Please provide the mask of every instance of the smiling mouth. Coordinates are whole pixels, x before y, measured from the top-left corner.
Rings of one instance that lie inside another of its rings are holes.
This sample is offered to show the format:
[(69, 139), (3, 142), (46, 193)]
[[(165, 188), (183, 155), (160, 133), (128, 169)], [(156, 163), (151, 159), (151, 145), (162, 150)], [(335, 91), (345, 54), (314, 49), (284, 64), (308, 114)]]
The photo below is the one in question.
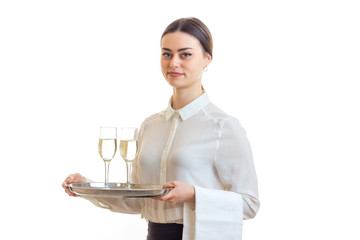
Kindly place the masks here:
[(168, 74), (172, 77), (179, 77), (185, 75), (183, 73), (173, 72), (168, 72)]

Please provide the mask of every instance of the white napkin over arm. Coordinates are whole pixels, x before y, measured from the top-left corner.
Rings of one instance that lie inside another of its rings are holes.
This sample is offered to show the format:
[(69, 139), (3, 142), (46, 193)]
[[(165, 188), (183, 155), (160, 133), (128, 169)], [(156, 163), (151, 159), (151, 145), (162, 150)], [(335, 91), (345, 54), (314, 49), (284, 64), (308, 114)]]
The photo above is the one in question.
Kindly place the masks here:
[(241, 195), (233, 192), (195, 187), (196, 195), (196, 199), (195, 210), (193, 204), (189, 203), (185, 203), (184, 208), (184, 223), (183, 240), (217, 240), (221, 239), (232, 240), (241, 240), (242, 235), (243, 217), (243, 205)]

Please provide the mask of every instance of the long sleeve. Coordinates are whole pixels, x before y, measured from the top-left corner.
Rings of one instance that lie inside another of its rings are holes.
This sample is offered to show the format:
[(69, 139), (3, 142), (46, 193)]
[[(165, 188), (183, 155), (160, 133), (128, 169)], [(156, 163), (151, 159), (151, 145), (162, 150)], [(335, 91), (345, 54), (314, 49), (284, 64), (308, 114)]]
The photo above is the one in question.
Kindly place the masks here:
[(87, 200), (88, 200), (94, 204), (95, 206), (107, 209), (113, 212), (116, 212), (130, 214), (139, 214), (141, 210), (141, 207), (138, 199), (128, 199), (122, 198), (106, 197), (82, 197)]
[(240, 194), (243, 201), (243, 218), (246, 219), (254, 218), (260, 206), (258, 198), (258, 190), (257, 179), (250, 144), (247, 138), (245, 131), (236, 118), (230, 118), (226, 120), (223, 120), (220, 124), (220, 132), (219, 141), (215, 163), (219, 176), (226, 190)]
[(259, 208), (257, 181), (250, 145), (244, 130), (236, 119), (232, 118), (219, 122), (219, 132), (215, 164), (219, 177), (225, 189), (224, 190), (204, 188), (195, 186), (195, 206), (190, 203), (184, 203), (184, 240), (214, 240), (218, 239), (241, 240), (242, 236), (243, 219), (253, 218), (256, 214)]

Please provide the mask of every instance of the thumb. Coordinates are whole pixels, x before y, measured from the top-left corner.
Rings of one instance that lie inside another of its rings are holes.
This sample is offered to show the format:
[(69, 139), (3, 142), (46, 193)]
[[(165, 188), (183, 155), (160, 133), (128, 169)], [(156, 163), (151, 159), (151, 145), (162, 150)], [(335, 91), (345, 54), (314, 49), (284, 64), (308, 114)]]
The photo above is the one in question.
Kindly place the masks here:
[(176, 186), (176, 182), (172, 181), (173, 182), (168, 182), (163, 184), (163, 188), (174, 188)]
[(173, 194), (172, 195), (172, 191), (169, 191), (168, 193), (160, 197), (161, 202), (162, 201), (166, 201), (170, 198), (171, 198)]

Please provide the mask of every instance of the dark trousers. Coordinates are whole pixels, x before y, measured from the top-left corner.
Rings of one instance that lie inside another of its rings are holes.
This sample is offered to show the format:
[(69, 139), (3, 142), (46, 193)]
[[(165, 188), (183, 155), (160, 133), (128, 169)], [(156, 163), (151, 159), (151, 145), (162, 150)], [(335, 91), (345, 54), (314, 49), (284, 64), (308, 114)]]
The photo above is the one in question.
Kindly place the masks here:
[(182, 240), (182, 237), (183, 225), (174, 223), (166, 224), (157, 223), (149, 222), (148, 225), (148, 233), (147, 240)]

